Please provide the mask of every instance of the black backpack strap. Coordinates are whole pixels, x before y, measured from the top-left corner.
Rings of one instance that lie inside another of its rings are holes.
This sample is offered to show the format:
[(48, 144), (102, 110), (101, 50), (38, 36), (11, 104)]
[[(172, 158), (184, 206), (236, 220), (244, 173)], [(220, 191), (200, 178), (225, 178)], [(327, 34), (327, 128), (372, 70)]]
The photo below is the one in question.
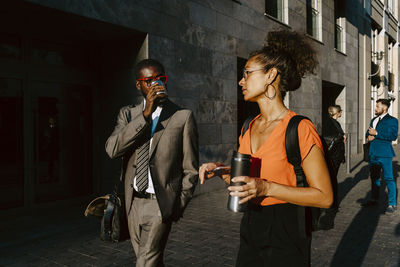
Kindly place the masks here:
[[(288, 162), (293, 165), (296, 176), (297, 187), (304, 187), (308, 186), (304, 172), (301, 166), (301, 162), (302, 160), (300, 150), (298, 134), (298, 126), (301, 120), (309, 118), (300, 115), (296, 115), (290, 119), (286, 130), (285, 139), (285, 145), (287, 157)], [(302, 237), (306, 239), (308, 231), (306, 225), (306, 218), (310, 214), (305, 214), (310, 212), (305, 207), (299, 206), (298, 210), (298, 214), (299, 232)]]
[(249, 126), (251, 122), (254, 118), (253, 116), (248, 116), (250, 117), (247, 117), (242, 126), (242, 127), (241, 135), (242, 139), (245, 133), (249, 128)]
[(310, 120), (306, 117), (299, 115), (295, 115), (297, 116), (292, 117), (289, 122), (286, 130), (285, 139), (285, 145), (288, 162), (293, 165), (296, 176), (297, 184), (298, 187), (303, 187), (308, 186), (303, 169), (302, 170), (301, 164), (302, 160), (300, 151), (298, 135), (298, 126), (301, 120), (306, 119)]

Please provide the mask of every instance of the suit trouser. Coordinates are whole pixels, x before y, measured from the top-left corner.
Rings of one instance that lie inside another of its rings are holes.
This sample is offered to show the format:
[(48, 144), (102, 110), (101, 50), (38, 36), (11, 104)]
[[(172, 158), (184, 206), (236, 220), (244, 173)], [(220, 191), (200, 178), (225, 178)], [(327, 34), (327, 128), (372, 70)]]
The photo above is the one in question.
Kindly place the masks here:
[(392, 157), (378, 157), (371, 155), (369, 164), (370, 164), (371, 191), (371, 197), (374, 201), (379, 199), (379, 188), (381, 183), (380, 180), (381, 169), (383, 169), (384, 180), (386, 184), (388, 191), (388, 204), (396, 206), (397, 204), (396, 197), (397, 193), (397, 189), (395, 181), (393, 177)]
[(131, 240), (137, 259), (136, 266), (164, 266), (163, 261), (163, 254), (171, 228), (171, 222), (163, 222), (160, 210), (156, 199), (135, 198), (132, 202), (132, 208), (128, 216), (128, 223)]

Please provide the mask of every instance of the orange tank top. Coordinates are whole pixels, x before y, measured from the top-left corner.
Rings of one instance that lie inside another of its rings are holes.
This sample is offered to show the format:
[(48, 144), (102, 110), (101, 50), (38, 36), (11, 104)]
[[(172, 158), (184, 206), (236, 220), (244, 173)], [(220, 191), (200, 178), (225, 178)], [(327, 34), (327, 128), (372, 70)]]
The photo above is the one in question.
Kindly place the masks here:
[[(290, 119), (297, 114), (289, 109), (289, 112), (275, 128), (265, 142), (261, 145), (257, 151), (253, 152), (251, 150), (251, 128), (253, 123), (261, 114), (252, 120), (249, 126), (249, 130), (247, 130), (243, 137), (239, 137), (239, 152), (245, 154), (249, 154), (253, 157), (261, 159), (260, 178), (277, 183), (290, 186), (296, 186), (296, 176), (292, 165), (287, 160), (285, 145), (285, 137), (286, 129)], [(302, 160), (304, 160), (314, 145), (317, 145), (323, 152), (323, 147), (319, 136), (312, 122), (308, 120), (302, 120), (298, 126), (299, 142)], [(265, 206), (284, 203), (287, 202), (271, 197), (265, 197), (260, 200), (262, 206)]]

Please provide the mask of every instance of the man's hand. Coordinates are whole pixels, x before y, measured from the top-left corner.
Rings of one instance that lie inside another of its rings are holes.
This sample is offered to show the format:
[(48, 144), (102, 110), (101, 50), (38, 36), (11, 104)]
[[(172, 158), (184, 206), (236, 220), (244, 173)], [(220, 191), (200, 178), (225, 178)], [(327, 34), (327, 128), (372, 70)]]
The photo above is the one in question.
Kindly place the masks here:
[(372, 136), (370, 135), (375, 136), (379, 133), (375, 130), (377, 129), (375, 129), (371, 127), (370, 127), (368, 131), (369, 135)]
[(147, 94), (146, 97), (146, 105), (144, 110), (143, 113), (144, 116), (147, 120), (151, 118), (151, 115), (156, 108), (158, 99), (166, 98), (167, 96), (166, 94), (162, 93), (157, 93), (159, 92), (163, 92), (166, 90), (165, 86), (161, 85), (153, 85), (155, 86), (151, 86), (151, 88)]
[(370, 142), (374, 140), (375, 138), (375, 136), (369, 135), (368, 138), (369, 143)]

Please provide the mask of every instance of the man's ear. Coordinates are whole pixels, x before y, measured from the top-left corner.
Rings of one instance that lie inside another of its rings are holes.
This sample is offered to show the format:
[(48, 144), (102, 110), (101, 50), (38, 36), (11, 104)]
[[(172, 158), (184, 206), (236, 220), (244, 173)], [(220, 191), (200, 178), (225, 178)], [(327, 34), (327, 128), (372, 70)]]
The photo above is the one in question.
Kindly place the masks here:
[(141, 91), (141, 86), (140, 81), (136, 81), (136, 84), (135, 82), (137, 90), (140, 91)]

